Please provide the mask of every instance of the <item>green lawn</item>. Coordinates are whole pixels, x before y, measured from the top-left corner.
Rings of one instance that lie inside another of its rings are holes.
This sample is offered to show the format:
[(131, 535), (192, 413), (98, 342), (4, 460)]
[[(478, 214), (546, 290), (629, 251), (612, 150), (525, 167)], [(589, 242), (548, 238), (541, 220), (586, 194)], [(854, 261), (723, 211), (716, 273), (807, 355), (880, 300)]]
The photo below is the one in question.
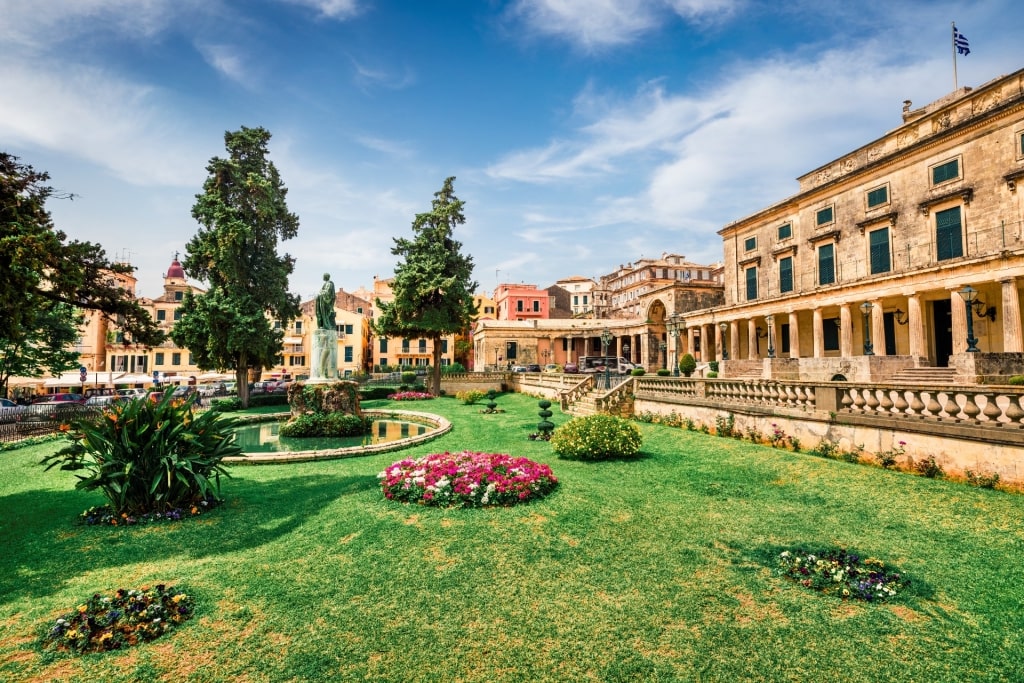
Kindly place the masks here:
[[(282, 466), (236, 467), (224, 486), (226, 505), (199, 519), (151, 527), (103, 528), (73, 526), (73, 517), (102, 498), (73, 490), (74, 475), (36, 466), (50, 444), (0, 454), (0, 679), (107, 681), (799, 681), (1024, 681), (1024, 497), (793, 453), (656, 425), (641, 425), (645, 440), (641, 459), (589, 464), (557, 460), (546, 443), (526, 439), (538, 421), (536, 399), (518, 395), (499, 398), (504, 414), (488, 415), (450, 399), (394, 405), (444, 414), (455, 430), (430, 444), (398, 454)], [(510, 509), (442, 510), (387, 502), (380, 493), (376, 474), (397, 458), (448, 449), (507, 452), (549, 463), (562, 484), (542, 502)], [(197, 616), (168, 637), (123, 652), (79, 657), (44, 655), (35, 646), (38, 631), (91, 593), (161, 583), (184, 584), (197, 597)], [(906, 570), (917, 586), (906, 600), (886, 605), (843, 602), (788, 583), (766, 565), (785, 547), (843, 544)]]

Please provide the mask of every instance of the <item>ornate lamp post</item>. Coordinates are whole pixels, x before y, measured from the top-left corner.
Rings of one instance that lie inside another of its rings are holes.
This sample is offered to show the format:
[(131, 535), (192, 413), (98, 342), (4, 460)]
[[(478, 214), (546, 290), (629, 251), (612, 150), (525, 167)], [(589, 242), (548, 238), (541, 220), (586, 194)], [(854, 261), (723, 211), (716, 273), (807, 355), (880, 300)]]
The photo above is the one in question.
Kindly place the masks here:
[(721, 334), (721, 356), (722, 360), (729, 360), (726, 338), (727, 323), (724, 322), (719, 323), (719, 327)]
[(680, 317), (678, 313), (672, 313), (669, 317), (666, 326), (672, 340), (673, 360), (673, 376), (679, 377), (678, 359), (678, 342), (681, 330), (685, 328), (685, 321)]
[[(870, 318), (873, 305), (869, 302), (864, 302), (860, 307), (863, 316), (864, 330), (864, 356), (870, 356), (875, 355), (873, 351), (873, 346), (871, 338), (871, 329)], [(971, 311), (968, 306), (968, 313)]]
[(774, 318), (773, 314), (768, 314), (765, 318), (768, 330), (768, 358), (775, 358), (774, 335)]
[(605, 360), (605, 388), (610, 390), (610, 369), (607, 360), (607, 350), (613, 338), (609, 330), (606, 327), (601, 333), (600, 338), (602, 345), (602, 356)]
[(965, 305), (967, 324), (967, 347), (966, 352), (973, 353), (981, 352), (977, 345), (978, 339), (974, 336), (972, 307), (976, 298), (977, 292), (973, 287), (967, 285), (957, 293), (964, 299)]
[(662, 341), (658, 344), (662, 354), (663, 363), (663, 367), (667, 369), (667, 342)]

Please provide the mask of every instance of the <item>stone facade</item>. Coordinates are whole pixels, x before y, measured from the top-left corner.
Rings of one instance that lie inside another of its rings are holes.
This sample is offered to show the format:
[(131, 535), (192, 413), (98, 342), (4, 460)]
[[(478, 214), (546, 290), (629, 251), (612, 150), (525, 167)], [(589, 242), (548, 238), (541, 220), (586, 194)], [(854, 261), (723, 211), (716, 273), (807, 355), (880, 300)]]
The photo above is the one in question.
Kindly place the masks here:
[[(1023, 69), (973, 90), (966, 87), (928, 106), (904, 113), (904, 123), (880, 138), (799, 178), (800, 192), (723, 228), (725, 306), (686, 317), (687, 333), (681, 342), (690, 350), (703, 338), (702, 358), (724, 360), (723, 374), (729, 375), (729, 359), (798, 358), (797, 375), (839, 373), (854, 357), (900, 357), (900, 361), (869, 364), (870, 379), (883, 380), (907, 366), (958, 367), (957, 355), (971, 352), (968, 336), (982, 352), (1016, 354), (1023, 351), (1020, 302), (1024, 265), (1024, 207), (1016, 185), (1024, 176), (1024, 73)], [(1020, 374), (1024, 367), (1002, 367), (999, 374)], [(970, 309), (960, 292), (970, 285)]]

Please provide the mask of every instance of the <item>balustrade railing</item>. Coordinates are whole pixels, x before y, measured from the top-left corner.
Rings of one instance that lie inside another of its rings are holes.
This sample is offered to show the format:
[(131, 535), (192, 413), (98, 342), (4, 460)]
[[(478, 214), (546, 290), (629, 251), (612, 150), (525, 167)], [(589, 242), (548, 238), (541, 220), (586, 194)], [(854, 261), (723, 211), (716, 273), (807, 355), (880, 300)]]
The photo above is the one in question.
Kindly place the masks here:
[(998, 390), (985, 387), (938, 390), (934, 388), (921, 388), (870, 386), (851, 386), (839, 388), (838, 403), (843, 411), (853, 414), (883, 416), (897, 416), (923, 419), (952, 420), (980, 424), (1000, 424), (1022, 426), (1024, 419), (1024, 409), (1021, 404), (1022, 394), (1015, 391), (1002, 389)]
[(568, 410), (571, 405), (577, 402), (590, 391), (593, 385), (593, 375), (587, 375), (582, 380), (578, 380), (575, 384), (566, 389), (560, 390), (558, 393), (561, 410)]
[(633, 379), (628, 379), (621, 382), (596, 400), (596, 405), (599, 412), (604, 413), (616, 413), (620, 405), (634, 396), (635, 383)]

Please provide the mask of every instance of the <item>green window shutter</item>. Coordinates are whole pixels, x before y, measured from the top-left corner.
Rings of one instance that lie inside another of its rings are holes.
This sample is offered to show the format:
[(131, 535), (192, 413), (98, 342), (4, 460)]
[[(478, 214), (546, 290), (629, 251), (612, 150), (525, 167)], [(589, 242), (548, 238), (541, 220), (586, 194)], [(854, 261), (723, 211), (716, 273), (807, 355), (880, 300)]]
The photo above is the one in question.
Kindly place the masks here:
[(157, 320), (160, 321), (165, 321), (166, 319), (166, 310), (162, 309), (161, 309), (157, 311)]
[(960, 177), (959, 176), (959, 163), (957, 158), (932, 168), (932, 183), (937, 184)]
[(792, 236), (792, 225), (788, 223), (778, 227), (778, 239), (781, 240), (786, 239)]
[(745, 270), (746, 280), (746, 299), (749, 301), (757, 299), (757, 267), (752, 267)]
[(784, 293), (793, 291), (793, 268), (792, 257), (786, 257), (779, 260), (779, 285), (780, 293)]
[(961, 208), (957, 206), (947, 210), (936, 212), (936, 258), (940, 261), (963, 256), (961, 216)]
[(869, 233), (870, 273), (875, 274), (889, 272), (891, 269), (891, 263), (889, 243), (889, 228), (884, 228)]
[(381, 338), (379, 341), (379, 353), (383, 354), (387, 353), (388, 349), (388, 342), (387, 338)]
[(834, 244), (826, 244), (818, 248), (818, 257), (819, 285), (826, 285), (835, 283), (835, 271), (834, 248)]
[(353, 362), (353, 346), (344, 346), (344, 362)]
[(883, 186), (868, 192), (867, 198), (868, 208), (885, 204), (888, 200), (887, 186)]
[(744, 243), (744, 247), (745, 251), (750, 251), (755, 250), (757, 245), (756, 242), (756, 237), (750, 237), (745, 239)]
[(832, 223), (834, 218), (832, 207), (828, 207), (818, 211), (816, 215), (816, 222), (818, 226)]

